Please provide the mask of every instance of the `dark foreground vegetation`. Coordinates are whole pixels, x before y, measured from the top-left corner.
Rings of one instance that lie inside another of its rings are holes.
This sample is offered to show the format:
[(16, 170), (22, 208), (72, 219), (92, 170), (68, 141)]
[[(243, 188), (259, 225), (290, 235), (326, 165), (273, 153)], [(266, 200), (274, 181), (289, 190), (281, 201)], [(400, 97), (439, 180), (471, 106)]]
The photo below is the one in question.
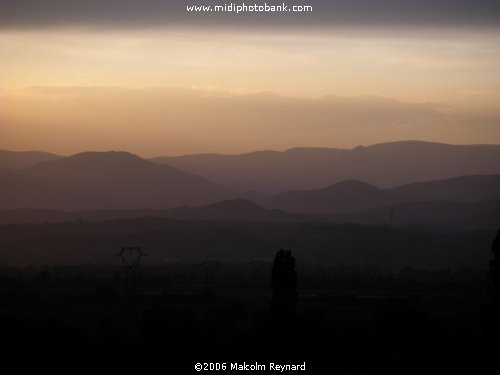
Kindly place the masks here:
[(246, 262), (257, 259), (271, 261), (277, 250), (283, 247), (292, 249), (296, 258), (312, 263), (316, 262), (318, 254), (323, 254), (330, 265), (376, 265), (385, 270), (397, 270), (408, 265), (418, 269), (469, 268), (486, 268), (491, 255), (490, 243), (497, 229), (457, 231), (429, 227), (367, 226), (351, 224), (305, 223), (279, 223), (218, 220), (178, 220), (151, 217), (142, 218), (94, 221), (84, 221), (80, 220), (56, 223), (0, 225), (0, 264), (22, 266), (52, 264), (109, 264), (117, 261), (115, 254), (121, 246), (141, 245), (147, 255), (147, 265), (161, 265), (167, 262), (200, 263), (206, 260), (236, 263)]
[(196, 362), (255, 363), (307, 363), (307, 373), (364, 374), (380, 373), (399, 374), (443, 373), (450, 374), (460, 372), (485, 373), (487, 367), (496, 361), (497, 339), (493, 322), (498, 318), (487, 302), (487, 270), (455, 270), (423, 271), (409, 267), (389, 272), (380, 271), (375, 267), (328, 266), (319, 259), (316, 264), (297, 263), (298, 293), (295, 310), (289, 314), (273, 310), (273, 293), (270, 262), (183, 264), (179, 263), (138, 268), (135, 280), (132, 274), (125, 279), (120, 266), (66, 266), (18, 268), (4, 266), (0, 273), (0, 336), (9, 349), (3, 352), (5, 360), (13, 362), (18, 370), (34, 367), (41, 369), (71, 369), (71, 373), (89, 373), (127, 371), (146, 373), (159, 369), (164, 373), (196, 373), (194, 366)]
[[(86, 374), (108, 372), (195, 374), (195, 363), (306, 364), (306, 374), (375, 374), (484, 373), (495, 367), (498, 350), (500, 283), (499, 250), (492, 252), (493, 230), (457, 232), (425, 228), (366, 227), (357, 225), (185, 221), (148, 218), (94, 222), (79, 221), (49, 224), (0, 225), (0, 338), (5, 347), (1, 354), (4, 367), (11, 363), (19, 374), (30, 370)], [(226, 369), (212, 373), (240, 373)], [(488, 268), (494, 253), (498, 255)], [(141, 249), (124, 247), (141, 245)]]

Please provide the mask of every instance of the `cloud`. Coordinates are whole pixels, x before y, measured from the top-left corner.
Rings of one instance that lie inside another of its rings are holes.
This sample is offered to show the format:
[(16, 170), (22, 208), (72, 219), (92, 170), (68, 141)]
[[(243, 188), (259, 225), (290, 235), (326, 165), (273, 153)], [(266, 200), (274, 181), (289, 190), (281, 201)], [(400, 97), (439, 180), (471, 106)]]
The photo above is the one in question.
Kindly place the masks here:
[[(330, 95), (316, 98), (283, 96), (272, 93), (243, 93), (214, 90), (161, 87), (128, 88), (120, 87), (47, 87), (29, 88), (12, 92), (4, 102), (0, 148), (13, 149), (41, 149), (62, 153), (71, 153), (91, 149), (127, 149), (146, 156), (204, 152), (235, 153), (260, 149), (283, 149), (299, 146), (353, 147), (359, 145), (399, 139), (425, 139), (456, 142), (456, 132), (447, 107), (437, 103), (427, 102), (404, 102), (394, 99), (376, 96), (361, 96), (347, 97)], [(468, 127), (461, 118), (461, 131), (473, 130), (477, 137), (469, 140), (477, 142), (482, 132), (478, 127)], [(490, 127), (490, 132), (496, 132), (496, 141), (500, 141), (497, 127)], [(486, 139), (492, 140), (492, 134), (483, 134)]]
[(36, 102), (42, 107), (54, 105), (53, 112), (61, 112), (61, 102), (68, 113), (79, 112), (78, 117), (91, 118), (98, 124), (100, 114), (111, 113), (111, 109), (117, 107), (116, 117), (128, 119), (138, 117), (141, 122), (146, 118), (171, 118), (195, 125), (203, 123), (215, 126), (230, 123), (232, 128), (248, 125), (254, 128), (271, 128), (284, 131), (305, 128), (309, 131), (322, 130), (336, 126), (347, 127), (353, 126), (364, 127), (392, 124), (399, 124), (439, 118), (449, 110), (448, 106), (439, 103), (427, 102), (406, 102), (391, 98), (374, 95), (346, 96), (328, 95), (317, 97), (297, 97), (282, 95), (272, 92), (247, 92), (223, 90), (214, 88), (196, 87), (188, 88), (159, 86), (155, 87), (85, 86), (35, 86), (15, 91), (20, 102)]
[(3, 0), (0, 4), (0, 28), (43, 28), (66, 27), (103, 28), (198, 27), (240, 28), (265, 27), (273, 28), (288, 27), (391, 27), (450, 27), (454, 28), (471, 27), (497, 28), (500, 24), (500, 2), (496, 0), (350, 0), (284, 0), (287, 5), (311, 5), (314, 11), (306, 13), (219, 13), (215, 12), (201, 13), (186, 12), (186, 5), (221, 5), (233, 3), (262, 4), (281, 4), (283, 0), (240, 0), (105, 0)]

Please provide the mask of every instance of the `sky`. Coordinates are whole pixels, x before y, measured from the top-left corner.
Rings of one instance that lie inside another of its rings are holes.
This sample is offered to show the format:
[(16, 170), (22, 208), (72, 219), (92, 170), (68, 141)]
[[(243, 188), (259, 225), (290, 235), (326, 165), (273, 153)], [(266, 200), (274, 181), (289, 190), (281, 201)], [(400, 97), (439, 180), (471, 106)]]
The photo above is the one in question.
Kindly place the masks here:
[[(0, 5), (0, 148), (12, 150), (42, 150), (62, 154), (71, 154), (88, 150), (126, 150), (145, 156), (174, 155), (205, 152), (238, 153), (266, 149), (280, 150), (295, 147), (332, 147), (349, 148), (383, 142), (412, 139), (458, 144), (500, 143), (500, 2), (491, 0), (420, 0), (284, 1), (288, 5), (311, 5), (312, 12), (258, 13), (187, 12), (186, 6), (231, 4), (214, 0), (88, 0), (1, 0)], [(283, 2), (253, 0), (250, 4), (279, 4)]]

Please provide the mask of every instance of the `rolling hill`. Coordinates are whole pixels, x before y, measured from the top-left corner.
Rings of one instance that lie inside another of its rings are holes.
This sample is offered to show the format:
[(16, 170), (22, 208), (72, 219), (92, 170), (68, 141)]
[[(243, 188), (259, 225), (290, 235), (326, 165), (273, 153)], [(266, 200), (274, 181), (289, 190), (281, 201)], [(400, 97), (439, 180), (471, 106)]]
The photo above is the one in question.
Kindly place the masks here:
[(170, 209), (95, 210), (89, 211), (72, 211), (41, 209), (22, 209), (0, 210), (0, 225), (6, 224), (53, 223), (71, 221), (95, 221), (142, 218), (149, 217), (180, 220), (218, 220), (274, 222), (294, 222), (301, 221), (301, 216), (287, 213), (279, 210), (266, 209), (253, 202), (242, 199), (232, 199), (201, 206), (182, 206)]
[(298, 213), (342, 213), (362, 211), (403, 203), (416, 202), (478, 202), (488, 200), (497, 200), (500, 196), (500, 175), (477, 175), (473, 176), (463, 176), (450, 179), (431, 181), (408, 184), (393, 188), (381, 189), (359, 181), (346, 181), (321, 189), (285, 192), (268, 198), (263, 201), (264, 206)]
[(41, 163), (28, 168), (14, 171), (0, 171), (2, 182), (0, 189), (0, 209), (27, 208), (42, 208), (76, 210), (170, 208), (185, 204), (207, 204), (235, 197), (234, 192), (200, 177), (180, 171), (167, 165), (159, 165), (125, 152), (88, 152)]
[(62, 156), (57, 155), (50, 153), (38, 151), (14, 151), (0, 150), (0, 168), (16, 169), (20, 169), (29, 167), (37, 164), (43, 162), (55, 160), (62, 158)]
[(188, 172), (199, 175), (236, 190), (273, 194), (291, 190), (302, 190), (317, 189), (347, 180), (356, 180), (383, 187), (397, 186), (414, 182), (443, 179), (467, 175), (484, 174), (500, 174), (500, 145), (451, 145), (438, 143), (417, 141), (402, 141), (355, 148), (350, 150), (330, 148), (294, 148), (283, 152), (273, 151), (261, 151), (238, 155), (204, 154), (155, 158), (150, 160), (160, 164), (164, 163)]

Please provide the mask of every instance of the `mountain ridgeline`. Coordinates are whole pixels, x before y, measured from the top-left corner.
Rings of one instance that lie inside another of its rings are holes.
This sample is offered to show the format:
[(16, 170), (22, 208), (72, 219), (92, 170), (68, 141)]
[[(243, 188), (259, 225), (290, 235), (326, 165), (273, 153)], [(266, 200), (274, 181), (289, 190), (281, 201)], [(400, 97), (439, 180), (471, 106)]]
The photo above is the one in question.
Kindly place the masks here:
[(166, 165), (159, 165), (125, 152), (87, 152), (64, 158), (40, 163), (30, 167), (18, 170), (4, 170), (0, 172), (3, 183), (0, 187), (1, 209), (24, 208), (42, 208), (70, 210), (132, 209), (147, 208), (169, 208), (185, 204), (206, 204), (232, 198), (236, 195), (231, 190), (202, 178)]
[(17, 169), (26, 168), (42, 162), (56, 160), (62, 158), (62, 156), (56, 155), (51, 153), (36, 151), (14, 151), (0, 150), (0, 168), (13, 169)]
[[(152, 216), (172, 219), (205, 220), (233, 220), (279, 222), (345, 222), (378, 225), (394, 221), (394, 210), (398, 224), (410, 224), (494, 227), (500, 218), (500, 146), (454, 146), (421, 142), (398, 142), (348, 150), (328, 149), (295, 149), (283, 152), (259, 152), (236, 156), (196, 155), (168, 159), (172, 165), (163, 164), (165, 159), (146, 160), (127, 152), (86, 152), (67, 157), (37, 152), (33, 153), (0, 152), (0, 223), (18, 223), (57, 222), (67, 220), (104, 220)], [(338, 180), (344, 175), (358, 178)], [(406, 182), (396, 186), (386, 187), (399, 181)], [(259, 185), (261, 192), (249, 191)], [(318, 188), (304, 188), (324, 183)], [(379, 184), (366, 182), (376, 180)]]
[(345, 181), (322, 189), (287, 192), (272, 196), (264, 201), (266, 206), (292, 212), (313, 213), (353, 212), (410, 202), (475, 202), (500, 199), (500, 175), (477, 175), (475, 176), (465, 176), (442, 180), (423, 182), (408, 184), (393, 188), (381, 189), (359, 181)]
[(318, 189), (347, 180), (355, 180), (381, 187), (388, 187), (423, 181), (436, 180), (468, 175), (488, 174), (500, 174), (500, 145), (453, 145), (416, 141), (402, 141), (355, 148), (351, 150), (328, 148), (294, 148), (283, 152), (271, 151), (261, 151), (238, 155), (205, 154), (155, 158), (155, 162), (167, 164), (185, 171), (199, 175), (239, 191), (252, 191), (267, 194), (275, 194), (292, 190), (305, 190)]

